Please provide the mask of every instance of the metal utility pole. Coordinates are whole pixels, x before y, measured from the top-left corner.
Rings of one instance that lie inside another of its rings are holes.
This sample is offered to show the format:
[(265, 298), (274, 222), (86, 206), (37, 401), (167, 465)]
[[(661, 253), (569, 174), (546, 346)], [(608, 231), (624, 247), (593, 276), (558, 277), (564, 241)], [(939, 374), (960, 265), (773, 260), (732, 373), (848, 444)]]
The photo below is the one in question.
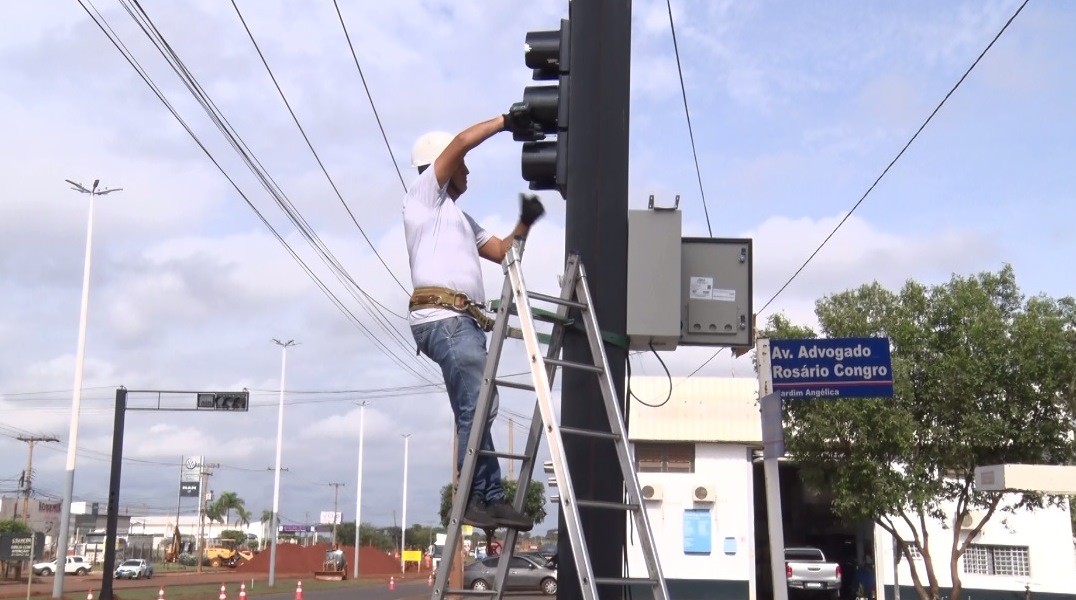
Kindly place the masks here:
[[(293, 339), (283, 342), (275, 338), (271, 341), (282, 348), (280, 387), (278, 414), (276, 457), (274, 481), (273, 508), (272, 508), (274, 520), (279, 518), (280, 477), (283, 436), (283, 426), (287, 348), (296, 344)], [(270, 561), (268, 581), (269, 587), (275, 587), (276, 559), (279, 527), (274, 524), (272, 531), (272, 544), (270, 550)]]
[(401, 532), (400, 549), (401, 573), (405, 573), (406, 565), (404, 554), (406, 547), (407, 497), (409, 440), (412, 434), (408, 433), (406, 434), (401, 434), (405, 441), (404, 448), (403, 488), (402, 516), (401, 517)]
[[(508, 451), (510, 454), (514, 454), (514, 421), (510, 416), (508, 423)], [(508, 480), (514, 480), (514, 460), (508, 460)], [(516, 494), (520, 493), (518, 488)]]
[[(29, 505), (32, 488), (33, 453), (34, 445), (38, 442), (59, 442), (58, 438), (51, 436), (23, 436), (21, 435), (15, 438), (28, 444), (28, 457), (27, 466), (22, 479), (23, 500), (22, 515), (23, 521), (29, 522)], [(15, 512), (17, 517), (18, 510)]]
[[(565, 253), (578, 252), (587, 268), (594, 309), (602, 330), (621, 335), (626, 333), (627, 303), (628, 168), (631, 24), (632, 0), (595, 0), (570, 3), (571, 81), (569, 107), (571, 134), (568, 140), (568, 200), (566, 204)], [(590, 499), (623, 503), (623, 476), (619, 470), (604, 467), (617, 461), (616, 449), (606, 441), (573, 436), (564, 439), (564, 448), (577, 495)], [(590, 559), (595, 577), (622, 577), (626, 537), (623, 514), (617, 511), (597, 511), (584, 521), (584, 535), (591, 553)], [(609, 430), (598, 379), (590, 373), (566, 369), (562, 375), (561, 423), (566, 427)], [(558, 596), (562, 600), (575, 600), (583, 597), (568, 535), (559, 535), (560, 570)], [(624, 410), (624, 383), (627, 349), (607, 344), (605, 349), (620, 405)], [(585, 333), (568, 329), (564, 335), (563, 360), (588, 363), (592, 358)], [(611, 587), (603, 598), (622, 598), (625, 590)], [(567, 526), (562, 513), (558, 525), (563, 533)]]
[(336, 539), (338, 519), (337, 517), (338, 513), (338, 488), (346, 484), (342, 483), (328, 483), (328, 485), (334, 487), (333, 521), (332, 536), (332, 546), (335, 550), (337, 542)]
[(361, 539), (360, 535), (361, 529), (361, 509), (362, 487), (363, 457), (366, 400), (360, 403), (360, 414), (359, 437), (358, 460), (356, 487), (356, 502), (354, 552), (353, 579), (358, 579), (359, 575), (359, 567)]
[[(100, 181), (96, 179), (89, 189), (79, 183), (69, 180), (65, 180), (76, 191), (90, 195), (81, 302), (71, 409), (71, 414), (66, 465), (66, 478), (61, 509), (61, 517), (57, 536), (56, 553), (58, 560), (65, 560), (69, 550), (70, 525), (77, 451), (77, 445), (88, 311), (89, 288), (92, 259), (92, 241), (94, 206), (96, 196), (109, 194), (123, 189), (98, 189)], [(64, 589), (65, 569), (58, 569), (53, 582), (52, 597), (57, 600), (63, 597)]]
[(202, 464), (200, 473), (201, 479), (199, 486), (199, 506), (198, 510), (199, 514), (199, 530), (196, 542), (197, 572), (201, 574), (203, 565), (203, 554), (205, 550), (205, 526), (206, 502), (209, 498), (211, 494), (208, 488), (208, 478), (214, 474), (207, 469), (221, 467), (219, 463), (213, 464)]

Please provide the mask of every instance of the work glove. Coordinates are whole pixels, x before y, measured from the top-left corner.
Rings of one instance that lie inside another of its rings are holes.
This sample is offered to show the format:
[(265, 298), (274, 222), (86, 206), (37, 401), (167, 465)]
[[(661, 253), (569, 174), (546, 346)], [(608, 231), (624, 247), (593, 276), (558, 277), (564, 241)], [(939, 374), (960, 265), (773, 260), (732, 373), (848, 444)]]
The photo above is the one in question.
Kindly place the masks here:
[(517, 102), (511, 106), (508, 112), (502, 115), (504, 130), (508, 131), (517, 136), (523, 134), (533, 134), (535, 127), (530, 115), (529, 105), (523, 102)]
[(520, 193), (521, 206), (520, 221), (529, 228), (532, 225), (543, 216), (545, 211), (544, 207), (536, 195), (532, 194), (528, 194)]

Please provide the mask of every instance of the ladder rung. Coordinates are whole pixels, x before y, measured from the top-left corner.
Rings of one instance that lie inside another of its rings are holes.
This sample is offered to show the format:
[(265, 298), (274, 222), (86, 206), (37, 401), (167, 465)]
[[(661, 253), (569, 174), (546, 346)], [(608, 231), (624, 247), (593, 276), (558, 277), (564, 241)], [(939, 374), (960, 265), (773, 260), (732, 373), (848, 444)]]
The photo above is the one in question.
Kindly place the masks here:
[(596, 577), (592, 580), (598, 585), (622, 586), (629, 585), (640, 585), (644, 584), (649, 585), (656, 585), (659, 580), (652, 578), (624, 578), (602, 577)]
[(580, 507), (606, 509), (612, 510), (633, 511), (638, 509), (639, 505), (635, 504), (615, 502), (594, 500), (577, 500), (576, 504)]
[(518, 460), (524, 460), (530, 458), (527, 455), (514, 453), (486, 450), (478, 450), (477, 454), (480, 456), (490, 456)]
[(530, 292), (528, 295), (530, 299), (542, 301), (564, 306), (585, 310), (587, 309), (587, 304), (554, 296), (534, 292)]
[(572, 368), (592, 372), (600, 375), (603, 371), (602, 368), (591, 364), (568, 361), (550, 358), (546, 358), (545, 363), (567, 368)]
[(560, 432), (579, 436), (615, 440), (619, 440), (621, 435), (614, 433), (580, 428), (560, 426)]
[(515, 382), (502, 379), (496, 379), (495, 382), (497, 386), (532, 391), (536, 390), (531, 383), (521, 382)]

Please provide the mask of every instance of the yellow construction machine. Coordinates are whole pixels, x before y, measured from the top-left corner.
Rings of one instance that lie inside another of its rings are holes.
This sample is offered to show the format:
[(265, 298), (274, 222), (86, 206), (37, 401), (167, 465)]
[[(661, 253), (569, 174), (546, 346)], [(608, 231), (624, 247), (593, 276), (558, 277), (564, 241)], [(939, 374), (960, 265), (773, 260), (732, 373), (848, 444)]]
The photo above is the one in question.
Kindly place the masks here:
[(346, 569), (347, 563), (342, 550), (335, 548), (327, 551), (323, 565), (321, 570), (314, 573), (315, 580), (323, 580), (342, 581), (346, 579)]

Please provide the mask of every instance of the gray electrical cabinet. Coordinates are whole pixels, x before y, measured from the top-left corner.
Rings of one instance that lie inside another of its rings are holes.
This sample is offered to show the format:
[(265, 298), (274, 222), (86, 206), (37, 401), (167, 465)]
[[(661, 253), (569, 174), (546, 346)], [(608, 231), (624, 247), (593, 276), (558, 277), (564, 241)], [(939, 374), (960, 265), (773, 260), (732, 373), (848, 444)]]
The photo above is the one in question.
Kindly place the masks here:
[(750, 346), (754, 344), (752, 239), (683, 238), (679, 295), (682, 327), (679, 343), (683, 345), (720, 346)]
[(675, 209), (660, 208), (649, 210), (628, 210), (628, 250), (627, 313), (626, 332), (630, 339), (629, 346), (633, 350), (663, 350), (675, 350), (681, 337), (680, 307), (681, 287), (681, 257), (682, 213)]

